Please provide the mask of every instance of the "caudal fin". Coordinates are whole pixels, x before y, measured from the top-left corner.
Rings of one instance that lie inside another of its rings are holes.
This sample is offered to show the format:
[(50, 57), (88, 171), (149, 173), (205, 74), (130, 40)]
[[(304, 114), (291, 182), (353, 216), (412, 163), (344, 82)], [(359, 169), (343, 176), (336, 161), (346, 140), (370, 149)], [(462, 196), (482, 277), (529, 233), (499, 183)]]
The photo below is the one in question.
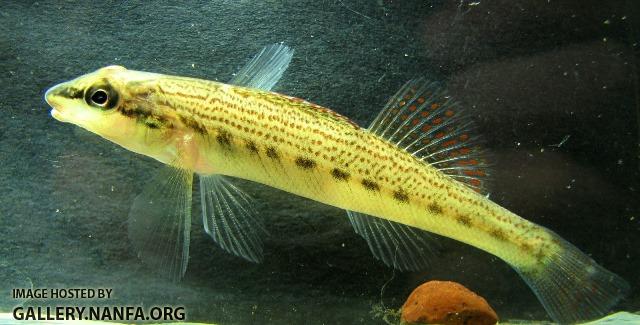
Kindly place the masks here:
[(516, 269), (534, 292), (552, 318), (557, 322), (564, 324), (569, 324), (596, 318), (607, 314), (615, 304), (627, 294), (630, 288), (628, 283), (617, 275), (605, 269), (577, 248), (557, 235), (552, 233), (561, 249), (546, 258), (544, 267), (531, 270)]

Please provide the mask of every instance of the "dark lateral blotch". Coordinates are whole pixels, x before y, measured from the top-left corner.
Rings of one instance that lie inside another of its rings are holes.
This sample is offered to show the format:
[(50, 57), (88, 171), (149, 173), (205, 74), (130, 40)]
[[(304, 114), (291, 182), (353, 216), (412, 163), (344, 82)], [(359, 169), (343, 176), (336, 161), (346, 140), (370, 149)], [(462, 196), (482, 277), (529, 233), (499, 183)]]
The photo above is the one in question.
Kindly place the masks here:
[(275, 160), (279, 160), (279, 155), (277, 151), (274, 147), (269, 147), (266, 149), (266, 153), (267, 157), (268, 157)]
[(250, 140), (246, 142), (246, 147), (251, 153), (255, 154), (259, 154), (259, 151), (256, 145), (253, 141)]
[(532, 246), (527, 243), (522, 243), (520, 246), (521, 249), (528, 253), (530, 253), (532, 250)]
[(299, 167), (300, 167), (304, 169), (311, 169), (315, 168), (316, 164), (316, 162), (310, 159), (302, 157), (298, 157), (297, 159), (296, 157), (295, 164)]
[(464, 225), (462, 226), (470, 227), (472, 224), (471, 218), (465, 215), (458, 215), (456, 220), (457, 220), (459, 224)]
[(403, 190), (395, 190), (393, 194), (393, 198), (398, 201), (401, 202), (405, 203), (408, 202), (409, 198), (407, 193)]
[(442, 208), (436, 203), (430, 203), (427, 208), (429, 211), (430, 212), (434, 214), (442, 214), (443, 212)]
[(346, 181), (350, 178), (350, 174), (347, 172), (343, 170), (337, 168), (333, 168), (335, 169), (332, 169), (331, 174), (334, 178), (339, 180)]
[(490, 235), (496, 239), (501, 241), (505, 241), (507, 238), (506, 234), (503, 230), (499, 229), (494, 229), (490, 231)]
[(216, 140), (221, 146), (229, 148), (230, 146), (231, 148), (231, 135), (227, 132), (223, 130), (219, 130), (221, 131), (216, 135)]
[(375, 182), (367, 179), (363, 179), (361, 183), (367, 190), (374, 191), (379, 191), (380, 189), (379, 185)]

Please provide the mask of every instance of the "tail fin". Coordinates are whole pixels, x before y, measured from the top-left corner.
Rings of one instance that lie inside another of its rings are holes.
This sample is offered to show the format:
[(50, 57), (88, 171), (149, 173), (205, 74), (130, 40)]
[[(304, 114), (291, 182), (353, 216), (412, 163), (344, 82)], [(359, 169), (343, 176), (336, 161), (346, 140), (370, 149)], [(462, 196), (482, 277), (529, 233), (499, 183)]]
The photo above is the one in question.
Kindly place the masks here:
[(554, 233), (549, 231), (559, 245), (561, 249), (546, 258), (544, 266), (532, 270), (516, 269), (533, 291), (541, 302), (548, 313), (556, 322), (564, 324), (587, 320), (603, 316), (627, 294), (630, 288), (628, 283), (617, 275), (605, 269), (577, 248)]

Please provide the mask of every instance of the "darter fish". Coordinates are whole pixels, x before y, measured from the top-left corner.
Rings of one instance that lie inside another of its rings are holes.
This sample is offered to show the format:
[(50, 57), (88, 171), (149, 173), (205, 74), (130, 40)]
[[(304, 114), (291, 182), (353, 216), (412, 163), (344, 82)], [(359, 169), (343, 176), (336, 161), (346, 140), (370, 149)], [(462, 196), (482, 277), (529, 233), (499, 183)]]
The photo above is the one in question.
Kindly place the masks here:
[(117, 66), (109, 66), (52, 87), (45, 96), (55, 119), (77, 125), (134, 152), (154, 158), (164, 164), (159, 174), (135, 200), (130, 212), (129, 225), (130, 236), (142, 259), (156, 268), (165, 268), (176, 280), (183, 276), (187, 266), (190, 230), (193, 174), (199, 177), (204, 229), (226, 251), (255, 262), (261, 261), (264, 229), (249, 197), (227, 178), (235, 177), (257, 182), (346, 210), (355, 231), (366, 240), (373, 254), (387, 265), (403, 270), (417, 270), (427, 267), (431, 245), (429, 233), (435, 233), (467, 243), (501, 258), (518, 272), (535, 293), (551, 317), (558, 322), (570, 323), (599, 316), (610, 310), (629, 290), (628, 284), (550, 230), (526, 220), (492, 202), (485, 194), (487, 167), (472, 131), (472, 122), (462, 109), (438, 84), (422, 79), (410, 80), (394, 95), (368, 128), (362, 128), (347, 118), (319, 105), (270, 91), (287, 68), (294, 52), (283, 44), (264, 47), (228, 84), (211, 81), (130, 70)]

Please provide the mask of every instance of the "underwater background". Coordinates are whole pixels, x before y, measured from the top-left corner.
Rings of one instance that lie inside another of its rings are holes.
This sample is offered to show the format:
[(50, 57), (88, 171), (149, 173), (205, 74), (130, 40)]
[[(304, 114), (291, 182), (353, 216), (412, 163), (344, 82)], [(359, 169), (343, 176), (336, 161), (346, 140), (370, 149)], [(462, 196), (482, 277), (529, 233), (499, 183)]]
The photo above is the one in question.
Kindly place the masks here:
[[(219, 250), (201, 227), (199, 196), (195, 196), (189, 268), (182, 283), (171, 283), (139, 262), (127, 236), (127, 215), (132, 202), (160, 163), (126, 150), (70, 124), (63, 124), (51, 118), (43, 94), (51, 86), (113, 63), (137, 70), (226, 81), (265, 45), (282, 42), (295, 49), (293, 60), (275, 90), (328, 107), (366, 127), (386, 102), (407, 80), (422, 76), (439, 81), (474, 116), (492, 163), (491, 199), (524, 218), (550, 228), (632, 284), (631, 294), (617, 306), (621, 310), (640, 310), (640, 89), (639, 80), (640, 4), (634, 0), (598, 1), (536, 1), (532, 0), (456, 1), (340, 1), (24, 1), (14, 0), (0, 3), (0, 283), (0, 313), (24, 302), (12, 299), (7, 290), (16, 287), (113, 288), (113, 298), (107, 301), (73, 301), (80, 305), (184, 306), (189, 320), (230, 324), (270, 323), (323, 324), (383, 323), (382, 308), (399, 308), (413, 288), (430, 279), (458, 281), (487, 299), (502, 319), (547, 319), (546, 313), (526, 284), (505, 262), (474, 248), (445, 238), (432, 268), (421, 272), (396, 272), (373, 258), (365, 241), (353, 232), (344, 211), (256, 184), (240, 182), (255, 199), (268, 230), (263, 264), (253, 264)], [(25, 305), (61, 305), (59, 300), (30, 300)]]

